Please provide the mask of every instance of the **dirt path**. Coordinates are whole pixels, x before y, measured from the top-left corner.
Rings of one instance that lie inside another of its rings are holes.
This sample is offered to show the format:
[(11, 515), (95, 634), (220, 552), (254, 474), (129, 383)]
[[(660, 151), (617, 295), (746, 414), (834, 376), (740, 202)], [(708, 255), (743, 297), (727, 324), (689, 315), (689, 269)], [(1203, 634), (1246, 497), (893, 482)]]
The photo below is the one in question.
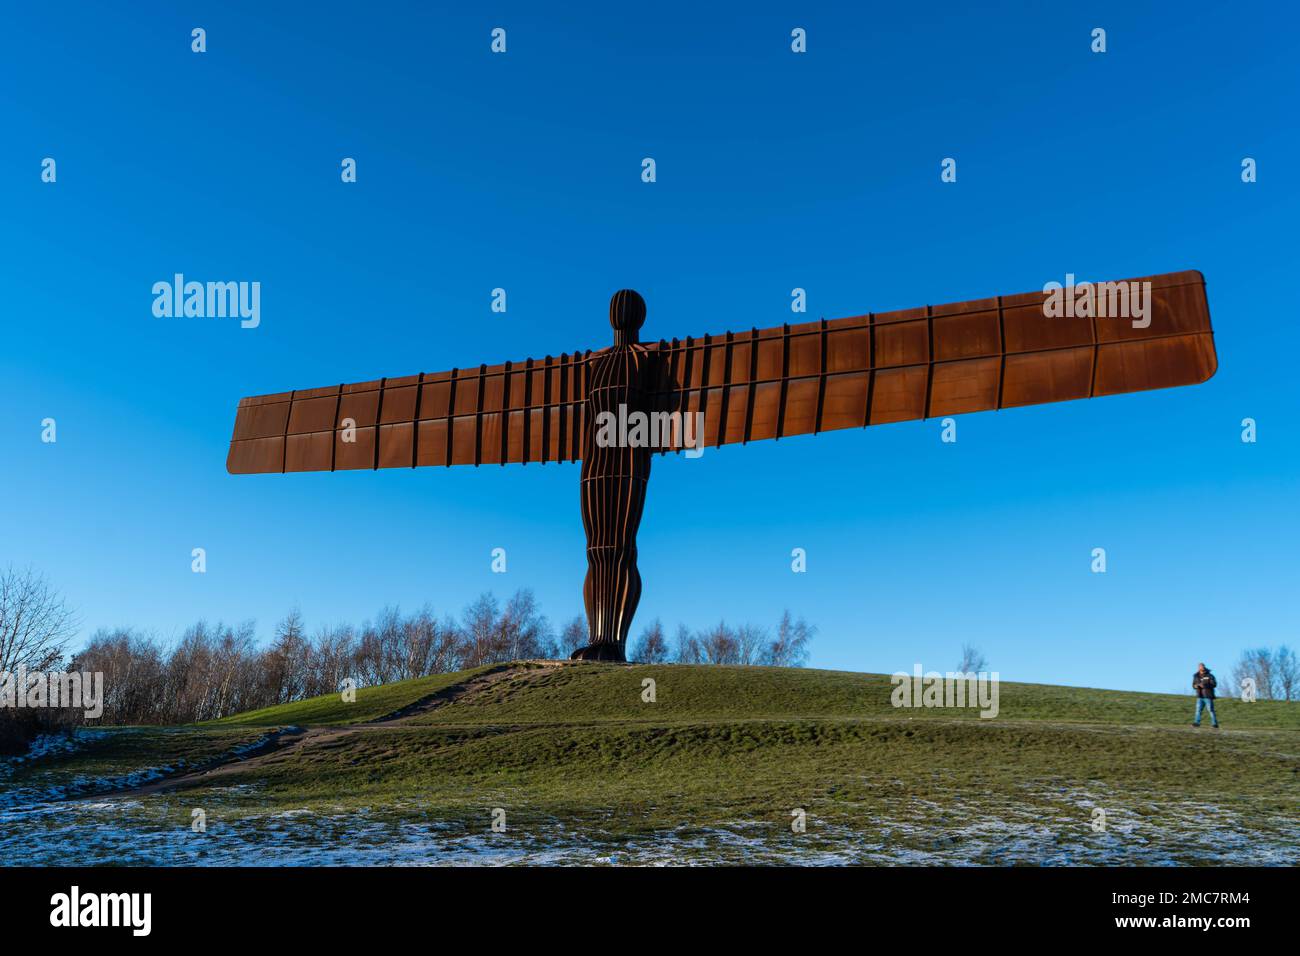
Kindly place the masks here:
[(211, 784), (224, 778), (284, 759), (307, 748), (320, 746), (353, 734), (401, 726), (429, 712), (480, 696), (502, 682), (520, 677), (541, 678), (564, 666), (573, 666), (569, 661), (535, 660), (500, 665), (463, 683), (452, 685), (418, 700), (392, 713), (367, 721), (344, 725), (326, 725), (307, 728), (291, 726), (273, 732), (257, 747), (242, 753), (227, 755), (200, 769), (158, 779), (141, 785), (90, 794), (79, 794), (76, 799), (99, 798), (106, 796), (145, 796), (163, 791)]
[(581, 662), (549, 660), (527, 660), (502, 664), (462, 684), (456, 684), (420, 699), (393, 713), (359, 724), (347, 726), (356, 728), (399, 725), (425, 713), (465, 700), (479, 696), (500, 682), (521, 676), (539, 678), (567, 666), (581, 666)]

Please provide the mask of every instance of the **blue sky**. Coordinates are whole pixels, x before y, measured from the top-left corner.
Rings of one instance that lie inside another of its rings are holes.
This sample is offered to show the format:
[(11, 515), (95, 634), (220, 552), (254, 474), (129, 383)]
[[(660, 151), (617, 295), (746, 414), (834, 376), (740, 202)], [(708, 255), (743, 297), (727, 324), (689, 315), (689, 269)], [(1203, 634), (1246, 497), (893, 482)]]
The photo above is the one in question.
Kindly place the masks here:
[[(648, 300), (647, 339), (791, 321), (790, 289), (807, 288), (809, 317), (831, 317), (1036, 289), (1068, 272), (1104, 280), (1197, 267), (1206, 274), (1221, 369), (1205, 386), (962, 417), (956, 445), (940, 443), (938, 421), (907, 423), (656, 460), (639, 547), (645, 591), (636, 623), (774, 622), (785, 607), (817, 624), (813, 666), (876, 671), (955, 666), (962, 642), (977, 643), (1003, 678), (1163, 691), (1183, 688), (1198, 659), (1226, 672), (1243, 647), (1296, 641), (1297, 460), (1294, 355), (1296, 22), (1266, 7), (1113, 3), (937, 5), (655, 4), (622, 11), (603, 4), (496, 3), (484, 14), (442, 4), (135, 4), (127, 12), (91, 4), (14, 6), (0, 40), (3, 347), (0, 351), (0, 562), (37, 567), (76, 605), (87, 629), (126, 624), (172, 638), (196, 619), (257, 620), (264, 634), (294, 604), (312, 624), (363, 620), (387, 603), (457, 612), (482, 591), (531, 587), (554, 622), (580, 613), (584, 562), (575, 465), (232, 477), (223, 466), (239, 397), (604, 346), (609, 293), (632, 286)], [(262, 322), (153, 317), (151, 286), (179, 271), (191, 279), (260, 281)], [(507, 548), (509, 573), (491, 574), (492, 548)], [(508, 53), (490, 54), (490, 30), (507, 29)], [(207, 574), (190, 573), (191, 548), (207, 549)], [(1089, 572), (1093, 547), (1108, 550), (1107, 574)], [(958, 159), (958, 182), (940, 183), (942, 158)], [(358, 182), (340, 182), (341, 158), (357, 159)], [(807, 550), (808, 573), (790, 572), (791, 548)], [(1242, 157), (1258, 160), (1258, 183), (1241, 182)], [(790, 52), (792, 28), (807, 29), (808, 53)], [(1258, 443), (1240, 441), (1242, 418), (1258, 420)], [(58, 443), (40, 442), (43, 418), (57, 419)], [(496, 286), (508, 290), (508, 313), (489, 311)], [(42, 158), (56, 158), (57, 183), (40, 182)], [(207, 29), (207, 53), (190, 52), (194, 26)], [(1107, 53), (1089, 51), (1096, 26), (1107, 29)], [(658, 182), (640, 182), (645, 156), (656, 159)]]

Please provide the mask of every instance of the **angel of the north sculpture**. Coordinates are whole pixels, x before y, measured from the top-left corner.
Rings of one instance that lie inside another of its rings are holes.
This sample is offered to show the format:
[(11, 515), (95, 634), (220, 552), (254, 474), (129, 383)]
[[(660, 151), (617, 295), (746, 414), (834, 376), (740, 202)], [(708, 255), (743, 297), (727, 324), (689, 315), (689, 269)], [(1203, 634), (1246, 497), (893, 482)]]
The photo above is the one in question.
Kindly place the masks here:
[(583, 591), (590, 641), (574, 658), (624, 662), (626, 641), (641, 592), (635, 545), (653, 454), (825, 431), (1202, 383), (1215, 373), (1217, 362), (1202, 274), (1188, 271), (1115, 282), (1070, 285), (1049, 290), (692, 338), (640, 342), (646, 304), (635, 291), (617, 291), (609, 304), (614, 344), (602, 349), (244, 398), (239, 404), (226, 468), (235, 474), (581, 461), (580, 499), (589, 562)]

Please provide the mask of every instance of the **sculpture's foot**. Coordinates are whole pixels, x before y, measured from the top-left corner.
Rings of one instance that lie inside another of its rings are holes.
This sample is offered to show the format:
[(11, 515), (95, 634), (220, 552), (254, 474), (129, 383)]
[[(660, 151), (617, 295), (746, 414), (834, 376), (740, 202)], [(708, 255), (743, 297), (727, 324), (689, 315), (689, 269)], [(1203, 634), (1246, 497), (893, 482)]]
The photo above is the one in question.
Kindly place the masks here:
[(613, 662), (625, 663), (624, 643), (606, 642), (599, 642), (584, 646), (573, 652), (570, 659), (575, 660)]

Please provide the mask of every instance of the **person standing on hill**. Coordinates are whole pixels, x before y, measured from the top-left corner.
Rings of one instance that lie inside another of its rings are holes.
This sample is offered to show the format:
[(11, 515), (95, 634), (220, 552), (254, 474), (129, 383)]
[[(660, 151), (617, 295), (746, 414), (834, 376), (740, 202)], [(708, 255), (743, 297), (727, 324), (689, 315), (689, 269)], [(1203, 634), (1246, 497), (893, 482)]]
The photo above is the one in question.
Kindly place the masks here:
[(1192, 678), (1192, 687), (1197, 697), (1197, 704), (1193, 726), (1199, 728), (1203, 709), (1208, 709), (1213, 728), (1219, 728), (1214, 706), (1216, 678), (1202, 661)]

